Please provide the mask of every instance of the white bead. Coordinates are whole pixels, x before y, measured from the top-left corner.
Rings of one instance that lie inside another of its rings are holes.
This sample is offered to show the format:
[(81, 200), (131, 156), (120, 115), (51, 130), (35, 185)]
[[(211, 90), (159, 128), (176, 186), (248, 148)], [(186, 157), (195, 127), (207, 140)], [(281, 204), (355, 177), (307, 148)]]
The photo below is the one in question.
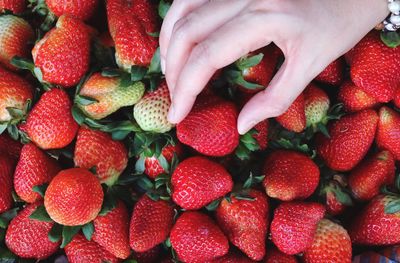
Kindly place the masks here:
[(400, 14), (400, 2), (395, 1), (390, 3), (389, 2), (388, 7), (391, 13), (398, 14)]
[(393, 24), (387, 24), (386, 26), (385, 24), (385, 29), (389, 31), (396, 31), (397, 30)]
[(392, 14), (390, 18), (390, 22), (393, 24), (398, 25), (400, 25), (400, 16), (398, 15), (396, 15)]

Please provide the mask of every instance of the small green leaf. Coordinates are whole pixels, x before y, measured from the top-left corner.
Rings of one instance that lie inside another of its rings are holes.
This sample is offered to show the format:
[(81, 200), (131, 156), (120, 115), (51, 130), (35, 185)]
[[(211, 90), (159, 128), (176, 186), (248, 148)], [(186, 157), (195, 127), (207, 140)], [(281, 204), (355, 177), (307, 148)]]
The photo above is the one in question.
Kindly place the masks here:
[(400, 45), (400, 36), (398, 32), (394, 31), (395, 32), (388, 31), (386, 32), (381, 32), (381, 39), (384, 43), (387, 46), (391, 48), (395, 48)]
[(340, 203), (347, 206), (351, 206), (353, 205), (353, 201), (349, 194), (345, 192), (341, 189), (333, 188), (333, 191), (336, 198)]
[(148, 35), (152, 37), (158, 38), (160, 34), (160, 32), (147, 32)]
[(33, 73), (37, 79), (38, 81), (42, 83), (43, 81), (43, 75), (41, 70), (39, 69), (41, 68), (35, 67), (34, 66)]
[(118, 69), (103, 69), (101, 73), (102, 76), (105, 77), (118, 77), (122, 75), (120, 74), (124, 74)]
[(48, 186), (48, 185), (46, 182), (45, 184), (39, 185), (33, 187), (32, 190), (37, 193), (43, 197), (44, 197), (45, 192)]
[(13, 119), (20, 119), (24, 117), (25, 113), (22, 109), (11, 107), (7, 107), (6, 109), (10, 115)]
[(117, 141), (121, 141), (125, 139), (131, 132), (132, 131), (121, 130), (116, 131), (112, 132), (112, 139)]
[(169, 164), (165, 157), (161, 154), (160, 154), (158, 158), (157, 158), (161, 166), (164, 170), (165, 172), (169, 172)]
[(63, 248), (70, 243), (75, 235), (81, 230), (82, 226), (64, 226), (62, 232), (62, 243), (60, 247)]
[(205, 207), (208, 211), (215, 211), (218, 207), (222, 199), (220, 198), (216, 200), (215, 200), (209, 204)]
[(2, 124), (0, 124), (0, 134), (2, 134), (7, 128), (8, 124), (4, 123)]
[(172, 245), (169, 236), (165, 241), (165, 243), (164, 241), (165, 246), (169, 248), (173, 246)]
[(117, 200), (112, 192), (107, 192), (105, 195), (102, 207), (100, 212), (99, 213), (100, 216), (104, 216), (105, 215), (116, 207), (117, 205), (118, 200)]
[(135, 65), (131, 67), (131, 79), (130, 79), (132, 82), (139, 81), (143, 79), (147, 72), (147, 68), (145, 67), (139, 66), (135, 66)]
[(156, 193), (149, 191), (150, 192), (146, 192), (146, 195), (151, 199), (154, 201), (158, 201), (160, 200), (160, 196)]
[(325, 125), (322, 123), (318, 123), (317, 126), (318, 129), (325, 137), (330, 138), (330, 135), (328, 130), (326, 126), (327, 125)]
[(62, 237), (63, 226), (59, 224), (55, 223), (54, 224), (48, 234), (48, 237), (51, 242), (55, 243), (60, 241)]
[(28, 217), (31, 219), (32, 219), (45, 222), (53, 222), (53, 221), (48, 214), (44, 206), (45, 205), (41, 205), (36, 208), (36, 210)]
[(157, 74), (161, 72), (161, 67), (160, 48), (157, 48), (157, 49), (152, 58), (149, 68), (147, 72), (149, 74)]
[(96, 175), (97, 173), (97, 166), (92, 166), (89, 170), (92, 174)]
[(143, 156), (139, 156), (141, 157), (136, 161), (135, 168), (136, 172), (140, 174), (142, 174), (145, 170), (145, 158)]
[(154, 185), (151, 180), (146, 177), (147, 176), (143, 176), (139, 179), (138, 179), (137, 183), (139, 187), (140, 187), (144, 190), (149, 190), (154, 188)]
[(83, 106), (87, 106), (92, 104), (100, 102), (98, 100), (90, 97), (81, 95), (77, 95), (76, 97), (75, 95), (75, 103), (76, 103)]
[(263, 88), (263, 86), (255, 83), (251, 83), (245, 80), (243, 77), (242, 73), (240, 71), (232, 70), (228, 70), (226, 74), (227, 78), (230, 83), (239, 85), (247, 89), (252, 90)]
[(392, 201), (388, 203), (385, 207), (385, 213), (388, 214), (392, 214), (400, 212), (400, 200), (394, 200), (396, 201)]
[(82, 231), (87, 240), (89, 240), (90, 241), (94, 232), (94, 226), (92, 222), (90, 222), (86, 224), (82, 227)]
[(236, 66), (241, 70), (242, 70), (258, 65), (262, 60), (264, 56), (264, 54), (260, 53), (259, 54), (249, 57), (242, 58), (240, 59), (236, 62)]
[(0, 215), (0, 228), (4, 228), (3, 229), (7, 228), (8, 224), (17, 214), (18, 208), (13, 208), (1, 214)]
[(158, 13), (161, 18), (164, 19), (168, 11), (171, 6), (172, 5), (168, 2), (164, 0), (161, 0), (158, 7)]
[(20, 69), (25, 69), (31, 71), (33, 74), (34, 69), (34, 65), (33, 62), (27, 59), (21, 57), (15, 56), (11, 59), (11, 64), (16, 67)]
[(80, 125), (81, 125), (85, 122), (86, 116), (81, 109), (79, 109), (77, 105), (73, 105), (72, 110), (72, 115), (75, 121)]
[(253, 201), (256, 199), (252, 197), (247, 195), (239, 194), (234, 196), (236, 197), (235, 198), (238, 200)]
[(16, 125), (8, 125), (7, 130), (11, 138), (15, 140), (18, 140), (19, 136), (19, 131)]

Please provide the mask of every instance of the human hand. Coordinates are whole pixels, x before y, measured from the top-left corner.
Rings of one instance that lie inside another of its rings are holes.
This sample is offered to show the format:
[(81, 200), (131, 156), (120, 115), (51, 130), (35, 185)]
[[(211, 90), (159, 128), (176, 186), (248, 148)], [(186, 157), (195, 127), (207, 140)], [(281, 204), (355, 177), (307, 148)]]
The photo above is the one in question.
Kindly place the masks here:
[(328, 64), (348, 51), (377, 24), (383, 20), (388, 13), (386, 0), (372, 0), (361, 2), (357, 0), (175, 0), (165, 18), (160, 35), (161, 64), (172, 96), (172, 105), (168, 116), (171, 123), (177, 123), (183, 120), (190, 111), (197, 96), (217, 70), (230, 64), (250, 52), (256, 50), (273, 42), (281, 49), (285, 56), (285, 61), (267, 88), (254, 96), (245, 106), (239, 115), (238, 124), (239, 133), (243, 134), (263, 119), (279, 116), (285, 111), (304, 89)]

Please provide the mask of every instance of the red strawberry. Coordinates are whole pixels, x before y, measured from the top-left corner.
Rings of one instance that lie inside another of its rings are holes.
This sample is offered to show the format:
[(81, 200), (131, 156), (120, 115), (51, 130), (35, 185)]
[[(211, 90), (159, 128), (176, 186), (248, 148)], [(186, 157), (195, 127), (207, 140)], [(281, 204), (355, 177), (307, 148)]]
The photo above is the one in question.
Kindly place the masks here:
[(392, 211), (393, 205), (397, 205), (399, 201), (398, 197), (390, 195), (379, 195), (372, 200), (353, 221), (353, 223), (349, 230), (349, 232), (351, 239), (354, 244), (371, 245), (376, 246), (398, 244), (400, 241), (400, 235), (398, 234), (400, 230), (400, 214), (398, 210)]
[(44, 222), (29, 218), (29, 217), (41, 203), (33, 203), (24, 208), (14, 219), (12, 219), (8, 227), (5, 238), (5, 242), (7, 246), (12, 252), (20, 257), (24, 258), (45, 259), (57, 251), (60, 245), (59, 241), (54, 243), (49, 240), (48, 235), (54, 223), (50, 222)]
[(207, 263), (252, 263), (256, 262), (252, 260), (245, 256), (238, 253), (232, 252), (230, 252), (230, 253), (222, 257), (215, 259), (216, 260), (207, 261)]
[(268, 213), (269, 207), (267, 197), (261, 192), (255, 190), (251, 190), (247, 193), (249, 197), (255, 199), (251, 201), (247, 200), (241, 200), (232, 195), (230, 201), (223, 199), (216, 211), (216, 217), (218, 224), (231, 242), (247, 255), (250, 258), (256, 261), (260, 260), (265, 256), (266, 250), (265, 246), (268, 224)]
[(400, 85), (400, 77), (398, 73), (400, 69), (400, 48), (391, 48), (385, 45), (381, 40), (379, 31), (373, 30), (366, 36), (351, 50), (345, 55), (350, 65), (351, 69), (351, 79), (357, 86), (375, 98), (379, 102), (387, 102), (393, 99), (395, 91)]
[(394, 105), (398, 108), (400, 108), (400, 89), (399, 87), (396, 91), (395, 96), (393, 101)]
[(135, 0), (131, 1), (125, 0), (111, 0), (107, 2), (107, 11), (108, 23), (111, 35), (115, 43), (116, 55), (116, 59), (119, 66), (125, 70), (130, 71), (131, 66), (135, 65), (142, 66), (149, 66), (153, 55), (157, 49), (158, 43), (157, 38), (150, 35), (149, 33), (154, 33), (158, 31), (157, 13), (153, 4), (148, 0)]
[(222, 156), (230, 154), (237, 146), (239, 142), (239, 135), (237, 129), (237, 121), (238, 113), (234, 104), (230, 102), (221, 100), (217, 98), (201, 98), (195, 105), (190, 113), (182, 122), (177, 125), (177, 138), (183, 143), (190, 146), (201, 153), (210, 156)]
[(55, 28), (51, 30), (37, 43), (32, 51), (35, 67), (40, 69), (41, 73), (39, 79), (44, 82), (66, 87), (70, 87), (76, 85), (88, 70), (89, 66), (90, 50), (90, 39), (89, 28), (79, 20), (65, 15), (59, 18)]
[(365, 92), (360, 88), (355, 85), (350, 81), (346, 81), (340, 88), (338, 96), (338, 100), (343, 104), (346, 111), (351, 112), (361, 111), (362, 110), (372, 108), (378, 104), (374, 97)]
[(183, 213), (177, 220), (171, 231), (170, 240), (173, 248), (176, 252), (179, 259), (185, 262), (202, 262), (215, 259), (228, 253), (229, 245), (227, 239), (219, 228), (210, 217), (199, 212), (188, 211)]
[(297, 152), (285, 150), (278, 150), (273, 152), (266, 158), (263, 171), (265, 176), (263, 183), (268, 196), (279, 199), (283, 201), (290, 201), (296, 199), (304, 199), (310, 196), (315, 190), (318, 185), (320, 177), (319, 167), (307, 156)]
[[(156, 156), (151, 156), (153, 157), (146, 157), (145, 160), (145, 169), (144, 173), (150, 177), (150, 178), (154, 179), (159, 175), (165, 172), (161, 165)], [(182, 155), (182, 151), (183, 151), (181, 144), (171, 145), (173, 144), (167, 144), (162, 150), (161, 155), (165, 158), (168, 163), (172, 163), (171, 162), (174, 156), (175, 153), (178, 157)]]
[(10, 155), (13, 159), (18, 160), (19, 158), (22, 147), (22, 144), (18, 141), (16, 141), (11, 138), (5, 133), (1, 134), (0, 135), (0, 153), (6, 153)]
[(306, 128), (306, 124), (305, 107), (304, 94), (300, 94), (298, 98), (294, 101), (287, 111), (280, 116), (276, 117), (276, 120), (285, 128), (291, 131), (296, 132), (301, 132)]
[(379, 119), (377, 132), (376, 137), (376, 142), (379, 148), (389, 150), (394, 156), (396, 160), (400, 160), (400, 118), (400, 114), (393, 110), (387, 107), (382, 107), (379, 111)]
[(268, 144), (268, 135), (269, 121), (267, 120), (265, 120), (261, 122), (254, 126), (256, 133), (252, 136), (257, 142), (260, 150), (264, 150), (267, 148)]
[(369, 158), (362, 162), (354, 169), (352, 171), (348, 179), (349, 185), (355, 198), (365, 201), (371, 199), (380, 193), (380, 190), (383, 185), (391, 185), (394, 183), (395, 175), (395, 165), (393, 156), (390, 152), (386, 151), (382, 151)]
[(348, 171), (355, 167), (363, 158), (369, 149), (374, 139), (378, 120), (378, 117), (375, 111), (371, 110), (366, 110), (342, 117), (341, 119), (330, 124), (328, 128), (329, 129), (330, 139), (321, 134), (316, 135), (317, 153), (325, 162), (328, 167), (334, 170), (341, 171)]
[(14, 188), (18, 196), (24, 201), (30, 203), (37, 201), (43, 198), (37, 193), (33, 191), (33, 186), (39, 186), (46, 183), (49, 183), (53, 178), (60, 170), (60, 168), (55, 160), (51, 158), (45, 153), (35, 146), (33, 143), (27, 144), (22, 148), (21, 155), (14, 174)]
[(49, 185), (45, 193), (44, 202), (46, 210), (51, 218), (56, 222), (63, 225), (72, 226), (83, 225), (91, 221), (96, 218), (101, 209), (104, 194), (100, 183), (96, 177), (86, 169), (80, 168), (71, 168), (60, 172), (56, 175)]
[(199, 209), (206, 205), (230, 192), (232, 190), (233, 184), (232, 178), (222, 165), (202, 157), (191, 157), (181, 162), (176, 168), (171, 178), (172, 190), (172, 198), (175, 203), (187, 210), (194, 210)]
[(76, 18), (82, 20), (87, 20), (90, 18), (97, 7), (97, 0), (78, 0), (74, 1), (58, 0), (45, 0), (47, 6), (50, 11), (58, 17), (64, 15), (68, 15)]
[(26, 6), (26, 2), (23, 0), (0, 0), (0, 13), (1, 13), (8, 10), (9, 11), (11, 11), (15, 14), (21, 13), (25, 11)]
[[(19, 110), (24, 111), (28, 100), (32, 100), (33, 94), (33, 89), (30, 83), (24, 79), (17, 75), (6, 70), (0, 70), (0, 122), (8, 122), (14, 118), (11, 116), (10, 111), (6, 108), (15, 108)], [(0, 19), (4, 16), (0, 16)], [(23, 112), (24, 115), (27, 112)]]
[(30, 139), (38, 146), (43, 149), (55, 149), (62, 148), (68, 145), (75, 137), (78, 129), (78, 125), (73, 118), (71, 111), (71, 102), (66, 92), (55, 88), (44, 93), (37, 104), (34, 107), (28, 116), (26, 123), (23, 127), (23, 130), (26, 131)]
[(268, 252), (266, 256), (265, 263), (296, 263), (298, 262), (295, 256), (285, 254), (274, 247), (274, 248), (268, 250)]
[[(22, 18), (16, 16), (10, 15), (2, 15), (0, 18), (0, 46), (2, 47), (0, 50), (0, 64), (6, 67), (6, 68), (15, 70), (16, 68), (10, 64), (11, 60), (14, 56), (24, 57), (28, 57), (30, 49), (29, 45), (34, 39), (34, 32), (32, 28), (27, 21)], [(12, 1), (5, 0), (7, 3), (2, 0), (0, 0), (0, 13), (3, 8), (2, 5), (6, 5), (13, 4)], [(17, 5), (19, 0), (13, 0)], [(16, 9), (20, 9), (21, 7), (16, 6)]]
[(102, 262), (116, 263), (120, 261), (117, 258), (109, 252), (93, 241), (89, 241), (81, 234), (76, 234), (73, 239), (65, 248), (65, 252), (69, 263), (104, 263)]
[(345, 65), (344, 58), (340, 57), (327, 66), (315, 79), (317, 81), (328, 84), (336, 86), (341, 84), (344, 78), (344, 73)]
[(328, 191), (326, 194), (326, 209), (329, 214), (334, 216), (337, 215), (342, 214), (346, 208), (346, 207), (343, 203), (339, 201), (337, 196), (336, 195), (333, 191)]
[(350, 238), (346, 230), (341, 226), (327, 219), (322, 219), (318, 224), (317, 232), (316, 232), (312, 246), (305, 251), (303, 255), (303, 259), (305, 263), (318, 263), (322, 262), (341, 263), (352, 263), (352, 246)]
[(130, 224), (130, 233), (129, 237), (130, 241), (130, 245), (133, 250), (137, 252), (144, 252), (153, 248), (166, 240), (170, 232), (173, 223), (174, 211), (173, 207), (165, 201), (161, 200), (155, 202), (146, 195), (143, 195), (136, 204), (133, 212)]
[(15, 162), (8, 154), (4, 153), (0, 153), (0, 214), (8, 210), (12, 207), (13, 202), (12, 191), (13, 190), (12, 179), (14, 170), (14, 166)]
[(343, 175), (334, 175), (333, 179), (322, 189), (321, 194), (325, 199), (325, 206), (328, 214), (335, 216), (343, 213), (347, 207), (353, 205), (352, 199), (349, 193), (344, 189), (347, 185), (347, 178)]
[(94, 241), (106, 250), (115, 256), (122, 259), (126, 259), (130, 255), (129, 238), (129, 217), (127, 209), (123, 203), (119, 201), (116, 207), (110, 211), (106, 215), (100, 216), (100, 215), (93, 221), (95, 230), (92, 237), (93, 241)]
[(145, 252), (135, 252), (134, 251), (133, 256), (138, 263), (153, 263), (160, 262), (160, 256), (162, 253), (162, 245), (159, 245)]
[(319, 123), (326, 124), (327, 120), (328, 111), (330, 106), (330, 100), (327, 94), (323, 90), (319, 88), (315, 85), (311, 83), (307, 88), (303, 91), (305, 103), (304, 101), (305, 106), (306, 126), (308, 127), (312, 126), (316, 128)]
[(110, 186), (114, 184), (118, 179), (120, 175), (126, 168), (128, 161), (128, 155), (126, 147), (122, 142), (113, 140), (110, 134), (100, 131), (96, 131), (82, 126), (79, 130), (75, 147), (74, 160), (76, 166), (79, 167), (89, 169), (95, 166), (96, 170), (96, 175), (100, 180), (101, 183), (105, 183)]
[(274, 213), (274, 217), (271, 224), (271, 232), (272, 240), (279, 250), (287, 254), (292, 255), (302, 252), (309, 248), (312, 244), (317, 227), (319, 221), (324, 217), (325, 209), (321, 204), (315, 203), (288, 202), (286, 203), (281, 203), (276, 209)]

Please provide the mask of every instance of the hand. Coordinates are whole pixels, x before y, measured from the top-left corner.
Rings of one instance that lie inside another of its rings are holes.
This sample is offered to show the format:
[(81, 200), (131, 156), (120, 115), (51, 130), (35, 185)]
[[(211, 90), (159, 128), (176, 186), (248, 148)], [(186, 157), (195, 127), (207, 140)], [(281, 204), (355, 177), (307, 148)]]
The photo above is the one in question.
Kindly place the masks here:
[(351, 0), (175, 0), (164, 21), (160, 36), (161, 61), (172, 98), (172, 104), (169, 114), (169, 120), (173, 123), (177, 123), (184, 119), (191, 109), (197, 96), (205, 86), (216, 70), (235, 62), (238, 58), (273, 42), (282, 50), (286, 60), (267, 88), (254, 96), (241, 111), (238, 121), (238, 130), (242, 135), (263, 119), (279, 116), (285, 111), (309, 83), (316, 76), (331, 62), (348, 51), (377, 24), (385, 18), (388, 13), (386, 0), (371, 0), (367, 1)]

